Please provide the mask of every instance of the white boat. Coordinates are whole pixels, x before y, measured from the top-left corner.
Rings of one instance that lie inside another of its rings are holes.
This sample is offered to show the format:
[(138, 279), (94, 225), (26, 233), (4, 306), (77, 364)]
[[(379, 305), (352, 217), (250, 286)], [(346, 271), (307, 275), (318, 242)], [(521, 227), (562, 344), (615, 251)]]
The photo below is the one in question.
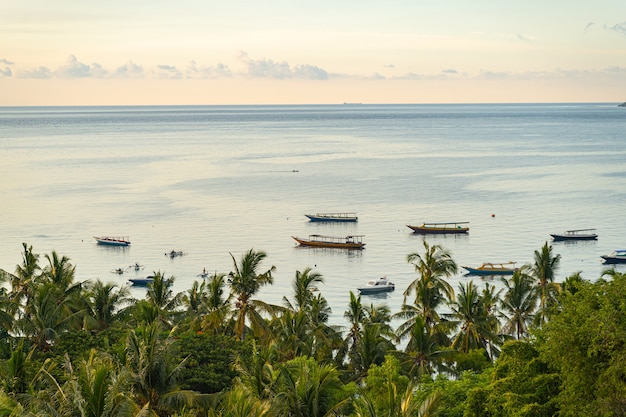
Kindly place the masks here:
[(355, 212), (332, 212), (328, 213), (304, 214), (312, 222), (357, 222), (358, 218)]
[(105, 236), (97, 237), (99, 236), (94, 236), (94, 238), (98, 243), (99, 244), (103, 245), (118, 246), (129, 246), (131, 243), (128, 237)]
[(620, 249), (612, 252), (612, 253), (608, 255), (604, 255), (600, 256), (603, 258), (605, 264), (619, 264), (626, 263), (626, 250), (624, 249)]
[(360, 294), (372, 294), (384, 292), (389, 292), (395, 290), (395, 283), (388, 281), (387, 277), (383, 276), (376, 279), (369, 280), (365, 286), (356, 288)]

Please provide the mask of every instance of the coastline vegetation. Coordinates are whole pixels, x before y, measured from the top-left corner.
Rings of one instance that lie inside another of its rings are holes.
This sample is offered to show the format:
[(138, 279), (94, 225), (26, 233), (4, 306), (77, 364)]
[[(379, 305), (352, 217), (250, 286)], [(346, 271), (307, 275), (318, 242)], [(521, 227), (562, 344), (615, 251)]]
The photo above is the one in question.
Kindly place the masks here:
[(238, 259), (232, 255), (232, 271), (213, 274), (180, 294), (171, 290), (175, 278), (155, 270), (153, 283), (148, 286), (145, 299), (131, 299), (127, 287), (99, 281), (76, 282), (71, 258), (53, 252), (42, 257), (24, 242), (22, 260), (11, 273), (0, 269), (0, 416), (200, 416), (213, 417), (240, 416), (453, 417), (626, 415), (626, 275), (609, 268), (594, 283), (575, 273), (559, 283), (554, 281), (560, 258), (548, 243), (534, 253), (534, 262), (501, 279), (501, 291), (488, 281), (466, 281), (454, 289), (447, 281), (459, 268), (446, 248), (424, 242), (423, 248), (406, 256), (415, 269), (415, 280), (405, 289), (402, 309), (394, 313), (385, 305), (368, 304), (353, 292), (344, 312), (346, 327), (329, 325), (330, 308), (319, 288), (324, 276), (308, 267), (295, 272), (291, 292), (276, 306), (257, 298), (261, 286), (272, 285), (274, 266), (267, 266), (267, 253), (251, 249)]

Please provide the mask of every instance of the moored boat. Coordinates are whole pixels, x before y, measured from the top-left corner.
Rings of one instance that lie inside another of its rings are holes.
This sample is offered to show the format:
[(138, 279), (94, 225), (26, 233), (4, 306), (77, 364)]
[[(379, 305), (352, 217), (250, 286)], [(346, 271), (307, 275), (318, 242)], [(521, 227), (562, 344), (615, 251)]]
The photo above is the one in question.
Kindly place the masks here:
[(511, 275), (520, 268), (515, 267), (515, 262), (495, 263), (487, 263), (489, 262), (481, 264), (479, 267), (474, 268), (465, 266), (461, 266), (467, 271), (467, 275)]
[(365, 245), (362, 241), (363, 235), (352, 235), (341, 237), (318, 235), (309, 235), (308, 239), (300, 238), (293, 236), (291, 237), (295, 240), (302, 246), (326, 248), (353, 249), (363, 249)]
[(152, 276), (147, 276), (149, 277), (141, 278), (134, 278), (127, 280), (134, 286), (146, 286), (153, 283), (154, 281), (154, 277)]
[(550, 234), (554, 241), (577, 240), (597, 240), (598, 236), (594, 229), (578, 229), (574, 230), (568, 230), (562, 233), (558, 234)]
[(375, 279), (369, 280), (365, 286), (359, 287), (357, 289), (360, 294), (374, 294), (384, 292), (389, 292), (395, 290), (395, 283), (391, 282), (385, 276)]
[(468, 224), (470, 222), (450, 222), (430, 223), (426, 223), (426, 222), (419, 226), (407, 225), (414, 233), (423, 234), (461, 234), (468, 233), (469, 229)]
[(114, 246), (129, 246), (131, 243), (128, 237), (100, 236), (102, 237), (94, 236), (94, 238), (98, 243), (98, 244)]
[(331, 222), (358, 222), (358, 217), (355, 212), (330, 212), (332, 213), (327, 213), (305, 214), (305, 215), (312, 222), (322, 222), (326, 221)]
[(611, 254), (607, 255), (602, 255), (601, 257), (604, 261), (605, 264), (615, 264), (626, 263), (626, 249), (620, 249), (612, 252)]

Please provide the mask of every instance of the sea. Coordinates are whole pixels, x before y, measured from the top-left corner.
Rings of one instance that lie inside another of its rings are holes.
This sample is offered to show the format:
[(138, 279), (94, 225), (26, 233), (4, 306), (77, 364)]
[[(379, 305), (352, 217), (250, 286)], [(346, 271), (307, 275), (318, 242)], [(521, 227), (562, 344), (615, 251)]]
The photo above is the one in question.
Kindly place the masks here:
[[(608, 103), (379, 105), (350, 103), (331, 105), (33, 107), (0, 107), (0, 268), (12, 273), (22, 261), (22, 244), (32, 245), (43, 266), (53, 250), (76, 266), (76, 281), (97, 280), (128, 286), (128, 279), (160, 273), (174, 277), (174, 292), (187, 292), (203, 273), (229, 273), (235, 261), (250, 249), (268, 253), (258, 272), (275, 267), (273, 285), (262, 287), (256, 298), (282, 306), (285, 298), (292, 300), (295, 273), (309, 267), (325, 278), (319, 289), (332, 309), (331, 324), (348, 325), (344, 317), (351, 293), (371, 279), (384, 276), (396, 284), (395, 292), (360, 298), (365, 305), (387, 305), (393, 314), (400, 310), (406, 288), (418, 276), (406, 255), (425, 252), (423, 243), (442, 245), (460, 266), (477, 266), (484, 262), (516, 262), (518, 267), (530, 262), (546, 241), (561, 257), (556, 282), (578, 272), (587, 280), (596, 282), (607, 268), (599, 256), (626, 247), (626, 109)], [(292, 236), (306, 237), (312, 234), (336, 236), (362, 235), (366, 246), (360, 251), (298, 247)], [(470, 222), (468, 235), (416, 235), (407, 226), (427, 222)], [(358, 223), (309, 223), (305, 213), (357, 212)], [(595, 228), (598, 241), (552, 242), (550, 233)], [(448, 280), (456, 290), (471, 280), (482, 289), (487, 284), (503, 289), (500, 277), (484, 278), (464, 275), (462, 268)], [(93, 236), (127, 236), (133, 244), (127, 248), (99, 246)], [(131, 286), (131, 295), (143, 299), (147, 289)], [(167, 253), (181, 250), (184, 255), (172, 258)], [(141, 264), (140, 271), (128, 266)]]

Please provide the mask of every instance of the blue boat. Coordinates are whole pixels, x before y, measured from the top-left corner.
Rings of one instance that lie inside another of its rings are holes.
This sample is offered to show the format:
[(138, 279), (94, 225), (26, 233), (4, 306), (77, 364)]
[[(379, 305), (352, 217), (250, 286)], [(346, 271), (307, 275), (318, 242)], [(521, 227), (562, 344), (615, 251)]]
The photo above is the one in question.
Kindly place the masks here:
[(137, 278), (129, 279), (128, 281), (134, 286), (146, 286), (153, 283), (154, 281), (154, 277), (152, 276), (147, 276), (149, 277), (141, 278)]
[(306, 214), (304, 215), (308, 218), (313, 222), (357, 222), (358, 218), (355, 212), (332, 212), (330, 213), (326, 213)]
[(467, 275), (511, 275), (519, 269), (515, 266), (515, 262), (507, 262), (503, 263), (484, 263), (478, 267), (474, 268), (465, 266), (461, 267), (467, 270)]
[(104, 236), (100, 237), (94, 236), (94, 238), (98, 243), (99, 244), (103, 245), (116, 246), (123, 246), (125, 247), (130, 245), (131, 243), (128, 238), (129, 237), (120, 237)]

